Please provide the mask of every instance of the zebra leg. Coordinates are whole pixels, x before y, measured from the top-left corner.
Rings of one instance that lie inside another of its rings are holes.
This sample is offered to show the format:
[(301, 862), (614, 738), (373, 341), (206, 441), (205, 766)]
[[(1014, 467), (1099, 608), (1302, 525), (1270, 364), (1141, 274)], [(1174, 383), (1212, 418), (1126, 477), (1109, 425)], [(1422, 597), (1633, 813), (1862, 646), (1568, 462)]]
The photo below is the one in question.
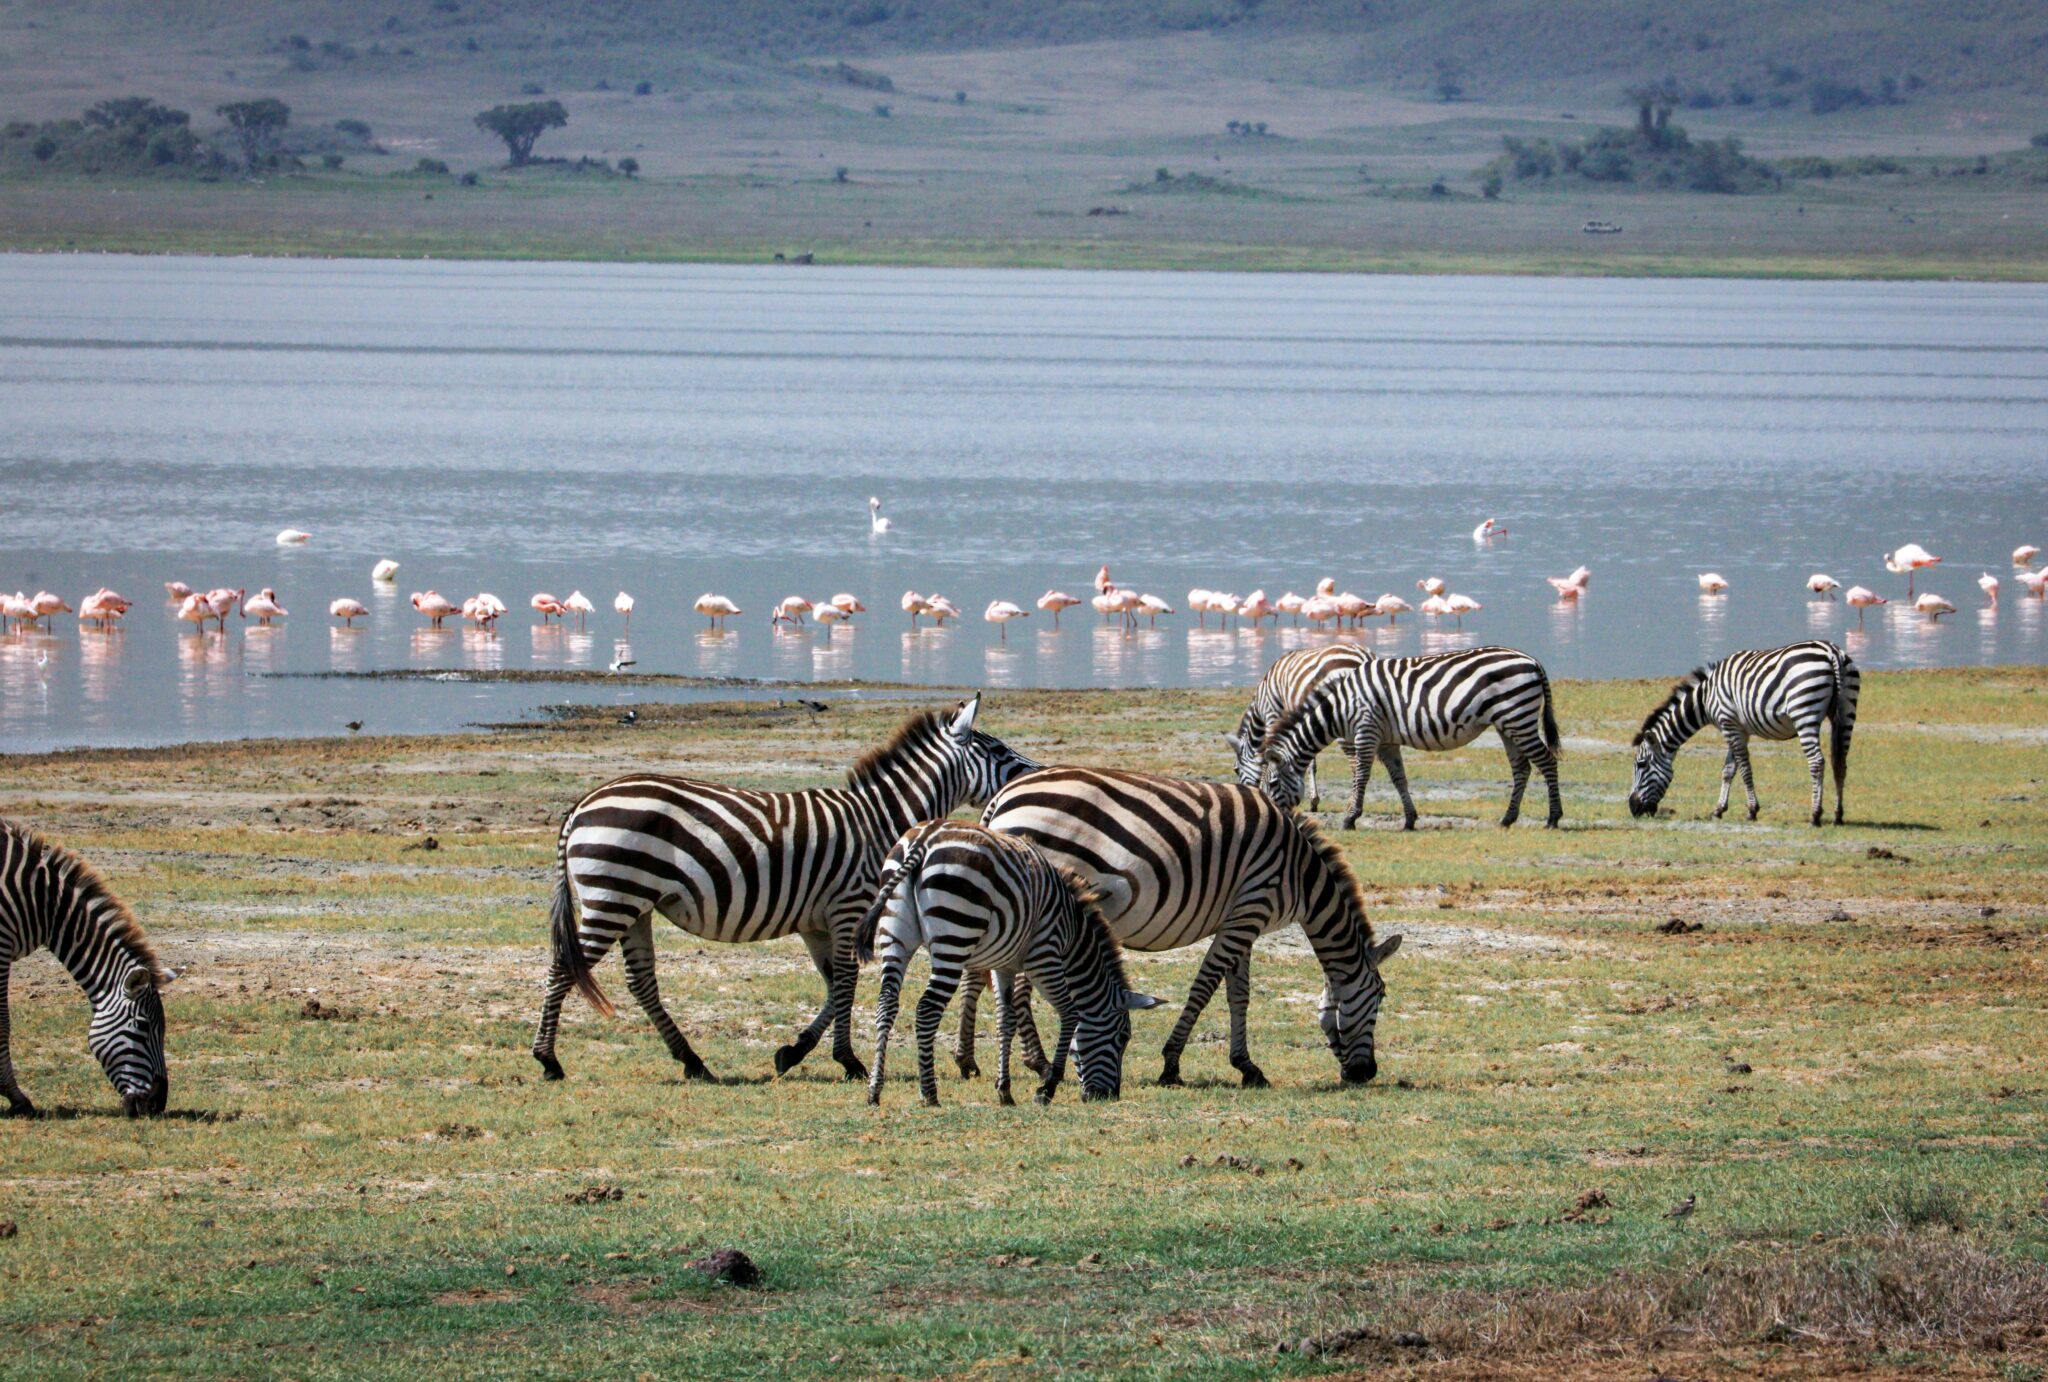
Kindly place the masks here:
[(1758, 817), (1760, 804), (1754, 790), (1752, 766), (1746, 734), (1741, 740), (1736, 750), (1738, 764), (1742, 777), (1746, 795), (1748, 819), (1753, 821)]
[(1250, 993), (1249, 976), (1249, 953), (1248, 949), (1227, 976), (1226, 992), (1230, 1011), (1230, 1059), (1232, 1066), (1241, 1073), (1243, 1088), (1268, 1088), (1271, 1083), (1250, 1057), (1247, 1036), (1248, 1005)]
[(18, 1085), (11, 1056), (11, 1028), (8, 1003), (11, 962), (0, 964), (0, 1096), (4, 1096), (8, 1103), (7, 1116), (34, 1117), (36, 1111), (30, 1099)]
[(1352, 792), (1349, 807), (1341, 822), (1341, 828), (1347, 830), (1354, 829), (1362, 811), (1363, 799), (1377, 752), (1377, 744), (1367, 737), (1355, 737), (1345, 743), (1345, 751), (1352, 764)]
[(961, 972), (935, 957), (931, 978), (919, 1002), (916, 1015), (916, 1040), (918, 1051), (918, 1077), (922, 1102), (929, 1107), (939, 1106), (938, 1087), (934, 1065), (934, 1050), (937, 1033), (943, 1019), (944, 1011), (960, 981)]
[(1714, 819), (1719, 819), (1725, 815), (1729, 802), (1732, 781), (1736, 771), (1736, 732), (1723, 730), (1728, 744), (1721, 776), (1721, 786), (1717, 805), (1712, 814)]
[(1402, 829), (1411, 831), (1416, 828), (1418, 813), (1414, 803), (1405, 772), (1405, 765), (1398, 743), (1387, 742), (1379, 749), (1379, 758), (1386, 766), (1389, 777), (1396, 789), (1402, 804), (1404, 821)]
[(956, 1042), (955, 1060), (961, 1079), (972, 1079), (981, 1073), (974, 1054), (978, 1003), (980, 995), (989, 984), (990, 976), (987, 970), (971, 970), (965, 975), (960, 993), (961, 1011)]
[(1077, 1008), (1063, 974), (1048, 974), (1042, 988), (1059, 1017), (1058, 1038), (1052, 1060), (1034, 1097), (1039, 1106), (1049, 1106), (1064, 1076), (1069, 1053), (1075, 1038)]
[(628, 928), (621, 940), (622, 956), (626, 967), (628, 988), (664, 1041), (672, 1057), (684, 1065), (686, 1079), (708, 1081), (715, 1078), (693, 1050), (661, 1001), (656, 973), (651, 916), (643, 915)]
[(1543, 741), (1540, 732), (1528, 752), (1528, 756), (1544, 777), (1548, 798), (1548, 815), (1545, 828), (1555, 829), (1559, 826), (1563, 813), (1561, 794), (1559, 764), (1556, 753)]
[(1811, 781), (1811, 826), (1818, 827), (1822, 826), (1822, 810), (1824, 795), (1825, 766), (1818, 721), (1813, 725), (1800, 733), (1800, 743), (1807, 759)]
[(900, 992), (908, 960), (908, 954), (899, 954), (893, 950), (884, 958), (875, 1021), (875, 1047), (872, 1067), (869, 1074), (867, 1099), (871, 1106), (879, 1106), (885, 1075), (886, 1048), (898, 1014)]
[(995, 972), (991, 977), (997, 1004), (998, 1042), (996, 1088), (999, 1105), (1013, 1106), (1011, 1053), (1016, 1024), (1016, 997), (1015, 976)]
[(853, 1015), (859, 971), (856, 955), (856, 930), (865, 910), (863, 906), (835, 919), (830, 931), (832, 970), (829, 988), (834, 1036), (833, 1057), (841, 1066), (848, 1081), (866, 1080), (867, 1071), (855, 1052), (852, 1042)]
[(1526, 754), (1504, 738), (1503, 742), (1511, 770), (1511, 794), (1508, 807), (1500, 822), (1501, 827), (1510, 827), (1518, 820), (1522, 803), (1530, 776), (1531, 765)]
[(1844, 794), (1851, 740), (1853, 734), (1857, 681), (1850, 681), (1845, 694), (1839, 693), (1832, 717), (1832, 767), (1835, 784), (1836, 805), (1833, 822), (1840, 826), (1844, 820)]
[[(544, 987), (542, 1008), (530, 1053), (543, 1068), (545, 1078), (550, 1081), (563, 1080), (564, 1072), (555, 1051), (562, 1008), (572, 984), (566, 966), (558, 959), (552, 962)], [(612, 914), (585, 908), (578, 913), (577, 942), (589, 966), (595, 968), (632, 922)]]
[(785, 1074), (802, 1062), (820, 1041), (833, 1015), (832, 997), (835, 966), (830, 935), (802, 930), (800, 935), (826, 987), (826, 998), (815, 1016), (793, 1041), (777, 1049), (774, 1059), (777, 1076)]
[(1021, 1040), (1023, 1064), (1035, 1073), (1044, 1076), (1049, 1063), (1036, 1027), (1030, 1001), (1033, 989), (1029, 976), (1020, 973), (1013, 976), (1010, 981), (1014, 986), (1016, 1010), (1014, 1017), (1016, 1030)]
[[(1304, 790), (1309, 802), (1308, 808), (1311, 814), (1319, 810), (1320, 805), (1319, 788), (1316, 773), (1316, 759), (1312, 757), (1304, 773)], [(1350, 753), (1350, 744), (1345, 744), (1345, 751)]]
[(1196, 1022), (1218, 985), (1248, 952), (1258, 933), (1256, 927), (1231, 928), (1227, 923), (1214, 939), (1191, 988), (1189, 997), (1163, 1051), (1163, 1067), (1159, 1082), (1162, 1086), (1177, 1086), (1183, 1083), (1180, 1073), (1180, 1059)]

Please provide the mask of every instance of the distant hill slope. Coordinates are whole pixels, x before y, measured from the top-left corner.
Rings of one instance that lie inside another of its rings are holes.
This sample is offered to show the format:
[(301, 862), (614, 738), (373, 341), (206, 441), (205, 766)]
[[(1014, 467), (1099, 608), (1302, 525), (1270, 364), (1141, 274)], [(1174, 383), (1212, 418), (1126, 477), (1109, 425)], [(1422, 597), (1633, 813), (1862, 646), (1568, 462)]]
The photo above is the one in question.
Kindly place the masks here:
[(2029, 0), (1717, 0), (1650, 6), (1635, 0), (977, 0), (302, 0), (69, 0), (62, 6), (30, 0), (0, 0), (0, 82), (12, 94), (34, 89), (40, 73), (77, 87), (82, 65), (101, 57), (109, 70), (159, 68), (175, 54), (235, 69), (244, 80), (290, 71), (425, 76), (443, 68), (546, 84), (646, 79), (744, 86), (796, 59), (1137, 40), (1199, 30), (1256, 54), (1285, 51), (1289, 73), (1304, 81), (1420, 92), (1443, 76), (1485, 102), (1546, 97), (1667, 75), (1698, 89), (1792, 87), (1819, 78), (1874, 89), (1888, 77), (1902, 89), (1952, 97), (1991, 92), (2048, 97), (2048, 6)]

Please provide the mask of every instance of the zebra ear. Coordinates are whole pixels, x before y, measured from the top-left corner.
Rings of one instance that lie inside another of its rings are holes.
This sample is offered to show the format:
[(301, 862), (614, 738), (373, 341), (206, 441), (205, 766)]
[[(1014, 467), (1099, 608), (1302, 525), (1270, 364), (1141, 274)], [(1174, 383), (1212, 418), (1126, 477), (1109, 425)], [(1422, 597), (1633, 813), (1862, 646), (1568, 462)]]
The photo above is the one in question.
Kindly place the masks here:
[(1243, 741), (1241, 736), (1234, 732), (1224, 732), (1223, 738), (1227, 745), (1235, 752), (1242, 751)]
[(1162, 1000), (1156, 997), (1136, 992), (1125, 991), (1123, 1005), (1126, 1010), (1134, 1011), (1150, 1009), (1162, 1005)]
[(1402, 941), (1402, 934), (1396, 933), (1379, 945), (1371, 948), (1371, 954), (1375, 967), (1381, 965), (1398, 950)]
[(949, 728), (950, 733), (956, 738), (965, 740), (971, 733), (979, 704), (979, 693), (961, 705)]
[(137, 968), (129, 971), (124, 980), (124, 989), (130, 1000), (137, 999), (154, 987), (154, 978), (147, 969)]

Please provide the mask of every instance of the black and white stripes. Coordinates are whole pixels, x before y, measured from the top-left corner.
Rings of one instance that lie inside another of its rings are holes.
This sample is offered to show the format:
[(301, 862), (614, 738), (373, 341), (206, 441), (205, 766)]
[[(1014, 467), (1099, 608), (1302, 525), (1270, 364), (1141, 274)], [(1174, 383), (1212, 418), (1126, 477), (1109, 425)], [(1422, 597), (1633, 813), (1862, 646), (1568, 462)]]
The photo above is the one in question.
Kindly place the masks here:
[(854, 931), (875, 893), (880, 867), (892, 843), (911, 825), (990, 798), (1003, 783), (1037, 765), (973, 727), (978, 699), (949, 712), (914, 715), (884, 744), (855, 763), (846, 788), (770, 793), (675, 777), (628, 776), (591, 792), (569, 812), (558, 837), (559, 874), (552, 907), (553, 960), (532, 1052), (552, 1080), (562, 1075), (554, 1050), (562, 1002), (572, 984), (606, 1014), (612, 1010), (589, 972), (615, 942), (622, 945), (630, 990), (690, 1078), (711, 1077), (661, 1002), (654, 967), (652, 918), (655, 911), (706, 941), (752, 942), (799, 934), (827, 987), (826, 999), (813, 1021), (775, 1055), (778, 1072), (793, 1068), (832, 1026), (835, 1058), (853, 1079), (866, 1074), (850, 1043), (850, 1016), (855, 990)]
[(860, 926), (857, 946), (861, 960), (872, 959), (878, 934), (882, 969), (868, 1101), (880, 1102), (888, 1038), (895, 1022), (905, 970), (919, 947), (930, 951), (931, 979), (917, 1007), (915, 1028), (920, 1089), (925, 1105), (939, 1102), (932, 1054), (938, 1027), (965, 971), (993, 971), (1001, 1008), (997, 1094), (1003, 1104), (1012, 1104), (1009, 1059), (1017, 989), (1012, 980), (1021, 973), (1048, 997), (1060, 1018), (1059, 1038), (1036, 1100), (1048, 1104), (1061, 1081), (1071, 1046), (1086, 1099), (1115, 1098), (1120, 1093), (1123, 1052), (1130, 1038), (1130, 1010), (1155, 1007), (1158, 1000), (1129, 991), (1120, 954), (1092, 892), (1077, 876), (1052, 864), (1037, 848), (1020, 838), (960, 823), (930, 822), (914, 828), (896, 844), (883, 868), (879, 895)]
[[(1509, 759), (1512, 776), (1511, 798), (1500, 825), (1509, 826), (1517, 820), (1532, 766), (1543, 775), (1548, 793), (1548, 826), (1555, 827), (1563, 816), (1557, 758), (1559, 743), (1549, 680), (1543, 666), (1528, 654), (1504, 647), (1486, 647), (1431, 656), (1375, 659), (1325, 679), (1269, 731), (1263, 749), (1263, 785), (1279, 804), (1292, 807), (1304, 796), (1304, 773), (1320, 750), (1334, 739), (1343, 742), (1353, 761), (1353, 795), (1343, 828), (1355, 826), (1375, 756), (1384, 761), (1402, 802), (1405, 828), (1414, 829), (1417, 817), (1400, 754), (1402, 747), (1438, 752), (1462, 747), (1490, 728), (1498, 732)], [(1254, 786), (1262, 782), (1258, 766), (1248, 776), (1240, 754), (1240, 780)]]
[[(1262, 677), (1235, 731), (1224, 736), (1234, 755), (1238, 780), (1248, 786), (1260, 786), (1261, 754), (1271, 729), (1300, 705), (1329, 678), (1354, 670), (1374, 657), (1372, 653), (1354, 644), (1340, 644), (1288, 652), (1277, 658)], [(1304, 794), (1310, 801), (1311, 811), (1320, 806), (1313, 756), (1305, 768)]]
[(1830, 724), (1836, 797), (1835, 824), (1843, 823), (1842, 797), (1860, 687), (1860, 671), (1842, 649), (1826, 641), (1806, 641), (1775, 649), (1739, 651), (1688, 675), (1646, 719), (1635, 737), (1636, 760), (1628, 807), (1635, 816), (1654, 814), (1672, 780), (1677, 749), (1710, 722), (1721, 728), (1727, 748), (1715, 818), (1727, 810), (1732, 779), (1739, 768), (1746, 791), (1749, 818), (1755, 820), (1760, 806), (1754, 789), (1748, 745), (1751, 737), (1781, 740), (1797, 737), (1806, 756), (1811, 780), (1811, 824), (1822, 825), (1824, 755), (1820, 736), (1824, 719)]
[(83, 990), (92, 1008), (87, 1042), (131, 1116), (164, 1112), (169, 1086), (165, 1058), (165, 1013), (158, 990), (175, 976), (159, 963), (133, 916), (80, 857), (13, 822), (0, 820), (0, 1090), (13, 1114), (34, 1114), (34, 1106), (16, 1081), (11, 1052), (7, 992), (12, 964), (46, 945)]

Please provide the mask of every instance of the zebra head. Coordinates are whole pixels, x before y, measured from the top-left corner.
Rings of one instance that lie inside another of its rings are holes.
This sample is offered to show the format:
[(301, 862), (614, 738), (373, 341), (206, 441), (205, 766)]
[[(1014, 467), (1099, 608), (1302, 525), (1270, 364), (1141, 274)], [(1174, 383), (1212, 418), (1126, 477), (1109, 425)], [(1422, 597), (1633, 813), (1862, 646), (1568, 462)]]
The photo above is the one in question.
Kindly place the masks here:
[(948, 736), (963, 752), (966, 777), (965, 802), (976, 808), (984, 807), (1009, 781), (1044, 766), (1010, 747), (997, 737), (972, 728), (980, 699), (976, 697), (961, 706), (948, 725)]
[(1706, 692), (1713, 664), (1692, 670), (1673, 687), (1667, 698), (1649, 713), (1632, 741), (1636, 752), (1633, 778), (1628, 803), (1632, 816), (1654, 815), (1673, 778), (1675, 753), (1707, 721)]
[(139, 966), (128, 970), (120, 982), (109, 984), (95, 999), (87, 1044), (122, 1100), (126, 1116), (160, 1115), (166, 1108), (169, 1086), (165, 1058), (165, 1014), (159, 989), (172, 975), (161, 981), (147, 969)]
[(1634, 771), (1628, 804), (1632, 817), (1653, 816), (1672, 781), (1676, 754), (1653, 737), (1644, 734), (1637, 737)]
[(1255, 732), (1249, 708), (1242, 718), (1236, 731), (1223, 734), (1224, 740), (1233, 753), (1236, 777), (1239, 785), (1256, 789), (1261, 786), (1262, 771), (1260, 736)]
[(1132, 1034), (1130, 1012), (1160, 1006), (1162, 1000), (1152, 996), (1121, 989), (1112, 996), (1112, 1004), (1103, 1011), (1085, 1014), (1078, 1020), (1072, 1048), (1082, 1089), (1082, 1101), (1112, 1101), (1120, 1098), (1123, 1059)]
[[(1374, 1040), (1377, 1017), (1385, 997), (1386, 987), (1380, 972), (1381, 965), (1399, 949), (1403, 937), (1398, 932), (1377, 945), (1367, 945), (1364, 979), (1348, 1003), (1341, 1001), (1327, 982), (1319, 1006), (1318, 1019), (1328, 1045), (1339, 1061), (1345, 1084), (1364, 1084), (1375, 1078), (1377, 1071)], [(1345, 1009), (1351, 1008), (1360, 1015), (1347, 1021)]]
[(1258, 787), (1267, 797), (1284, 810), (1291, 810), (1299, 807), (1305, 792), (1305, 768), (1303, 762), (1275, 747), (1268, 749), (1259, 764), (1255, 780), (1247, 785)]
[(1160, 1006), (1161, 999), (1130, 990), (1121, 952), (1110, 927), (1100, 910), (1098, 893), (1078, 875), (1062, 870), (1073, 943), (1067, 958), (1069, 986), (1078, 1010), (1071, 1049), (1085, 1101), (1120, 1099), (1123, 1059), (1132, 1034), (1130, 1012)]

